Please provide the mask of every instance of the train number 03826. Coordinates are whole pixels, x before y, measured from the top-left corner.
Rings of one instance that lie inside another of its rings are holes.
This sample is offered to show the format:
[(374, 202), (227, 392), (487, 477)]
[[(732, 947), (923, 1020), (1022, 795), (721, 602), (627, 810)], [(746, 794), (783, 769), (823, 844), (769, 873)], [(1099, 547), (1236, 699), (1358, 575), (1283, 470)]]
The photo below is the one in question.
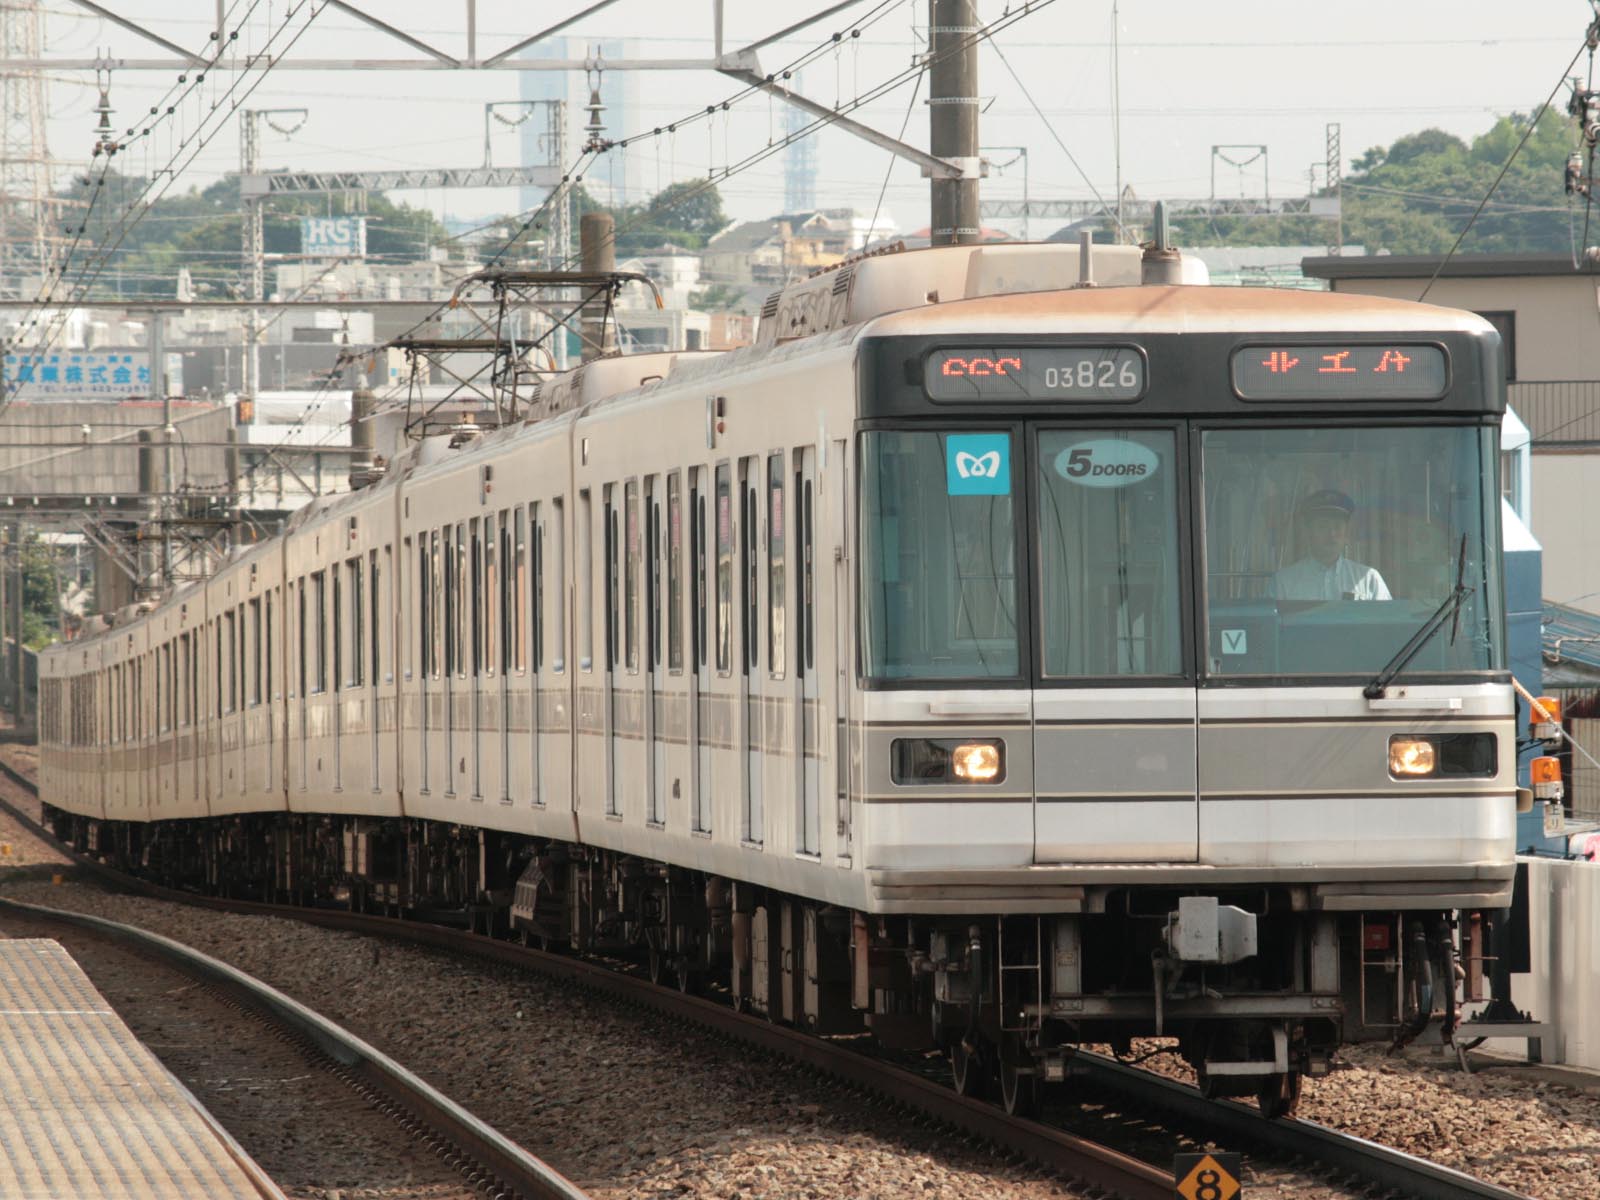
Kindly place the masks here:
[(1097, 361), (1086, 359), (1062, 367), (1046, 366), (1042, 372), (1044, 387), (1051, 389), (1136, 389), (1141, 382), (1133, 358), (1123, 358), (1120, 362), (1113, 360)]

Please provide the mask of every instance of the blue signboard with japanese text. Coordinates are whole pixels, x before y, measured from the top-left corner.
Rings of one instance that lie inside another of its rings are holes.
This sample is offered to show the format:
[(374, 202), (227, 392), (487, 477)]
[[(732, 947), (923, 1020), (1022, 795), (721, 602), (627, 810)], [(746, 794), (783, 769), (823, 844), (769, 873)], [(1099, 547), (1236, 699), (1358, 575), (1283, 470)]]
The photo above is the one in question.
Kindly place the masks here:
[(6, 354), (0, 367), (0, 386), (8, 400), (37, 401), (98, 399), (119, 400), (145, 397), (152, 392), (148, 352), (135, 350), (67, 350), (21, 351)]

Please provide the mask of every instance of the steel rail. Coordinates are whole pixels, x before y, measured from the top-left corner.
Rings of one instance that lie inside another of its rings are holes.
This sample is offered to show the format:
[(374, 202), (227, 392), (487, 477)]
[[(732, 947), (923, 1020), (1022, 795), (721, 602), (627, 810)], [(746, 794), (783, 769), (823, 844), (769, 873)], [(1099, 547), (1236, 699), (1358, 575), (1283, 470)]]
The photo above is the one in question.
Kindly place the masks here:
[[(1055, 1170), (1085, 1188), (1131, 1200), (1171, 1200), (1171, 1173), (1076, 1135), (1031, 1121), (1012, 1118), (992, 1105), (963, 1096), (944, 1085), (851, 1049), (732, 1009), (709, 1000), (667, 989), (587, 960), (547, 952), (445, 926), (367, 914), (212, 897), (162, 887), (122, 873), (62, 846), (48, 829), (1, 797), (0, 807), (63, 851), (91, 874), (122, 889), (159, 899), (233, 913), (284, 917), (337, 930), (409, 942), (457, 956), (465, 955), (551, 976), (712, 1031), (731, 1040), (796, 1062)], [(0, 773), (37, 797), (39, 789), (28, 777), (0, 759)], [(0, 905), (20, 903), (0, 898)]]
[(464, 1172), (477, 1187), (493, 1182), (527, 1200), (587, 1200), (587, 1194), (564, 1176), (359, 1037), (273, 987), (221, 961), (165, 936), (93, 915), (61, 910), (0, 897), (0, 909), (90, 930), (118, 942), (133, 945), (174, 965), (184, 974), (204, 980), (301, 1036), (368, 1088), (378, 1092), (477, 1165), (477, 1170)]
[[(678, 1018), (712, 1028), (736, 1040), (792, 1058), (1058, 1170), (1072, 1178), (1135, 1200), (1168, 1200), (1174, 1193), (1170, 1174), (1088, 1140), (1028, 1120), (1009, 1117), (998, 1108), (858, 1052), (593, 963), (439, 925), (356, 913), (217, 898), (163, 888), (124, 874), (61, 847), (97, 875), (154, 897), (231, 912), (286, 917), (336, 929), (402, 940), (557, 976)], [(1195, 1088), (1087, 1051), (1072, 1059), (1085, 1078), (1141, 1106), (1206, 1129), (1209, 1136), (1229, 1137), (1263, 1146), (1276, 1156), (1309, 1159), (1415, 1200), (1530, 1200), (1524, 1195), (1413, 1155), (1298, 1118), (1267, 1120), (1254, 1109), (1231, 1101), (1207, 1100)], [(37, 797), (37, 784), (0, 758), (0, 772)], [(60, 847), (48, 830), (0, 797), (0, 806)]]
[(1255, 1109), (1229, 1100), (1206, 1100), (1195, 1087), (1094, 1053), (1081, 1052), (1072, 1059), (1073, 1067), (1085, 1070), (1084, 1078), (1137, 1104), (1199, 1124), (1217, 1136), (1237, 1142), (1263, 1144), (1279, 1155), (1315, 1160), (1414, 1200), (1530, 1200), (1523, 1195), (1443, 1165), (1299, 1118), (1266, 1119)]

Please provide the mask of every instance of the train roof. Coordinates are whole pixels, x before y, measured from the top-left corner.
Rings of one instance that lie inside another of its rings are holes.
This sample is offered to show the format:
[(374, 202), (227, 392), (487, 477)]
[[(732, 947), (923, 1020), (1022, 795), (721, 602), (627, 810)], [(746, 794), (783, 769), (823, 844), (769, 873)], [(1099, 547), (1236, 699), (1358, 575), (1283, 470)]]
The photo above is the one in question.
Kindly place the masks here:
[(1006, 333), (1113, 334), (1124, 336), (1220, 332), (1280, 333), (1417, 331), (1491, 334), (1494, 327), (1476, 314), (1450, 308), (1358, 294), (1263, 288), (1216, 288), (1200, 286), (1131, 286), (1086, 288), (994, 295), (909, 309), (878, 316), (863, 326), (861, 336)]

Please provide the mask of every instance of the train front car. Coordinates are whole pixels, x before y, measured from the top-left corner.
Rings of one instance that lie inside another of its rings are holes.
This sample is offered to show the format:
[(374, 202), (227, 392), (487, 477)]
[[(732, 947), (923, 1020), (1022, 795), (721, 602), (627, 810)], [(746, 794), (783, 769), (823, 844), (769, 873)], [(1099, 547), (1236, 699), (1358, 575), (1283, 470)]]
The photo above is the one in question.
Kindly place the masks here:
[(1211, 1094), (1256, 1095), (1270, 1114), (1292, 1109), (1302, 1074), (1320, 1075), (1343, 1040), (1413, 1037), (1436, 1008), (1453, 1018), (1457, 929), (1479, 930), (1468, 915), (1510, 903), (1515, 802), (1514, 703), (1506, 659), (1499, 545), (1498, 433), (1505, 395), (1496, 334), (1472, 314), (1385, 300), (1263, 290), (1147, 287), (1029, 294), (952, 303), (880, 318), (863, 333), (859, 435), (859, 713), (857, 745), (874, 911), (857, 937), (857, 968), (876, 946), (910, 948), (907, 971), (871, 973), (875, 1027), (927, 1013), (968, 1091), (996, 1072), (1008, 1107), (1028, 1106), (1040, 1081), (1063, 1077), (1074, 1045), (1173, 1036)]

